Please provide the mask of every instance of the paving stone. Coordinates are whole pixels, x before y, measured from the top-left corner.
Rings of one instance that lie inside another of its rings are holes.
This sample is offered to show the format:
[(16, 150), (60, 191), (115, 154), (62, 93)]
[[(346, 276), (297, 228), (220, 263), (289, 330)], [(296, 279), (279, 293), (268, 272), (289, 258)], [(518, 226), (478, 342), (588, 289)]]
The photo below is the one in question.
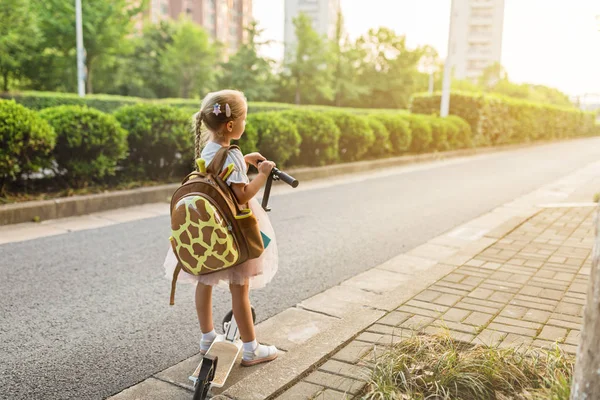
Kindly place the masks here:
[(512, 333), (509, 333), (504, 339), (499, 347), (505, 348), (510, 347), (510, 348), (521, 347), (526, 347), (530, 346), (532, 342), (532, 338), (525, 336)]
[(353, 364), (358, 363), (360, 359), (367, 356), (374, 348), (373, 344), (360, 341), (354, 340), (347, 345), (332, 356), (332, 360), (333, 359), (346, 362)]
[(415, 315), (406, 321), (401, 324), (401, 327), (417, 330), (421, 329), (426, 326), (432, 323), (435, 319), (430, 317)]
[(563, 302), (559, 302), (554, 310), (558, 313), (559, 313), (576, 316), (582, 316), (583, 312), (583, 306), (575, 304)]
[(301, 381), (293, 386), (282, 394), (276, 398), (279, 400), (303, 400), (310, 399), (324, 390), (324, 386), (317, 385), (303, 381)]
[(429, 289), (440, 292), (449, 294), (453, 294), (458, 295), (465, 296), (470, 292), (467, 290), (450, 288), (436, 284), (435, 284), (429, 287)]
[(498, 316), (494, 320), (494, 322), (526, 328), (532, 329), (533, 330), (537, 330), (542, 327), (541, 323), (534, 322), (530, 322), (516, 319)]
[(458, 302), (458, 301), (464, 297), (458, 295), (444, 294), (443, 294), (443, 295), (433, 301), (434, 303), (446, 306), (452, 306)]
[(306, 382), (348, 393), (355, 395), (360, 391), (365, 384), (364, 382), (320, 371), (315, 371), (307, 376), (304, 380)]
[(545, 323), (549, 318), (551, 314), (549, 311), (543, 311), (535, 309), (528, 309), (524, 316), (521, 318), (526, 321), (538, 322), (539, 323)]
[(499, 291), (496, 291), (487, 299), (501, 303), (507, 303), (515, 296), (511, 293), (507, 293)]
[(573, 329), (581, 329), (582, 327), (582, 322), (578, 323), (556, 319), (549, 319), (546, 323), (547, 325), (564, 328)]
[(394, 335), (402, 330), (402, 328), (391, 326), (379, 324), (376, 323), (367, 328), (368, 333), (369, 332), (378, 333), (390, 335)]
[(573, 345), (578, 345), (580, 341), (581, 336), (581, 332), (578, 330), (571, 330), (567, 336), (565, 343)]
[(420, 308), (438, 312), (438, 313), (442, 313), (448, 310), (449, 307), (447, 306), (442, 305), (438, 304), (434, 304), (422, 301), (416, 300), (409, 300), (406, 304), (406, 305)]
[(467, 324), (473, 325), (478, 327), (487, 325), (490, 320), (494, 317), (492, 314), (488, 314), (480, 312), (473, 312), (463, 321), (466, 325)]
[[(478, 329), (478, 327), (458, 322), (446, 321), (441, 320), (437, 320), (431, 325), (439, 328), (444, 328), (449, 330), (453, 330), (458, 332), (462, 332), (470, 334), (476, 334), (482, 329)], [(427, 332), (427, 328), (425, 331)]]
[(492, 322), (488, 326), (489, 330), (490, 329), (507, 333), (513, 333), (532, 337), (536, 335), (536, 330), (504, 324)]
[(465, 318), (472, 313), (472, 311), (459, 309), (457, 308), (451, 308), (444, 314), (440, 317), (440, 319), (446, 321), (459, 322), (463, 320)]
[(478, 344), (482, 344), (488, 346), (494, 346), (501, 342), (507, 334), (503, 332), (494, 331), (489, 329), (485, 329), (481, 331), (473, 341), (473, 343)]
[(456, 273), (451, 273), (443, 278), (444, 281), (455, 283), (459, 283), (467, 277), (467, 276), (462, 274)]
[(423, 291), (414, 297), (412, 298), (414, 299), (424, 301), (432, 301), (439, 297), (443, 295), (443, 293), (436, 291), (428, 289)]
[(426, 317), (437, 317), (441, 314), (440, 313), (436, 311), (425, 309), (407, 305), (403, 305), (397, 309), (399, 311), (411, 314), (413, 314)]
[(403, 322), (410, 318), (413, 314), (403, 312), (393, 311), (381, 318), (378, 322), (378, 323), (386, 325), (394, 326), (398, 326), (399, 325)]
[(498, 308), (487, 307), (479, 304), (475, 304), (467, 302), (463, 299), (463, 301), (461, 301), (454, 306), (456, 308), (465, 310), (476, 311), (487, 312), (485, 313), (495, 314), (499, 312), (501, 308), (501, 306), (496, 307)]
[(354, 396), (350, 394), (331, 389), (328, 388), (323, 391), (316, 396), (315, 395), (314, 400), (341, 400), (352, 399), (356, 396)]
[(513, 305), (508, 305), (501, 311), (500, 315), (505, 317), (518, 319), (523, 317), (527, 312), (527, 308)]
[(562, 340), (566, 337), (567, 333), (567, 329), (550, 326), (545, 326), (537, 337), (540, 339), (552, 341), (558, 341)]
[(350, 364), (343, 362), (335, 360), (329, 360), (319, 367), (319, 370), (327, 372), (338, 375), (340, 375), (358, 380), (367, 381), (370, 375), (370, 370), (364, 367)]
[(493, 292), (492, 290), (487, 289), (477, 288), (470, 293), (469, 292), (468, 297), (480, 299), (484, 300), (488, 298)]

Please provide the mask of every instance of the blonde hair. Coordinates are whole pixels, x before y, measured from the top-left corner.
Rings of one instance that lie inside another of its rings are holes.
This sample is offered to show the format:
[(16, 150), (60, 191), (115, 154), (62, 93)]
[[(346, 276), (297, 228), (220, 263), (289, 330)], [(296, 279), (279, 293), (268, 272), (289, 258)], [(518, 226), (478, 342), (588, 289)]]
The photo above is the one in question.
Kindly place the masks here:
[[(216, 92), (212, 92), (206, 95), (202, 101), (200, 109), (193, 117), (193, 128), (195, 136), (195, 158), (200, 157), (201, 150), (210, 138), (212, 134), (222, 135), (223, 126), (230, 121), (234, 121), (242, 116), (247, 106), (246, 98), (243, 92), (235, 90), (223, 90)], [(217, 104), (220, 112), (216, 113), (214, 111)]]

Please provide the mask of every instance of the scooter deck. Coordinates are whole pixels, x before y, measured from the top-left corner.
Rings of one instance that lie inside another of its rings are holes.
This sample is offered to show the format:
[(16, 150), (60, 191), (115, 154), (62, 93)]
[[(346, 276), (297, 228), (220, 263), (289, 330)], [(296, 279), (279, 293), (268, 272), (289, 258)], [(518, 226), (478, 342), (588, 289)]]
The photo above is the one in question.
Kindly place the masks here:
[[(233, 342), (226, 340), (221, 336), (216, 339), (211, 346), (206, 354), (207, 355), (218, 357), (217, 370), (216, 368), (215, 376), (211, 384), (217, 388), (223, 387), (237, 359), (242, 347), (241, 341), (237, 340)], [(193, 374), (190, 379), (198, 377), (200, 369), (201, 363), (200, 363)]]

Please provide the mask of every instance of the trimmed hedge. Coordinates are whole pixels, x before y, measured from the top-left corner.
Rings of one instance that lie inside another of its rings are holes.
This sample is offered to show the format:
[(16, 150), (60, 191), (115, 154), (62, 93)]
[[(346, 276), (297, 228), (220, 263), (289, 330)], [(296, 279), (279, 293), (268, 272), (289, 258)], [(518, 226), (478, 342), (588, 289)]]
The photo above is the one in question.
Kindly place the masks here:
[(82, 188), (92, 181), (99, 181), (103, 178), (115, 174), (117, 163), (127, 156), (127, 131), (122, 128), (114, 116), (107, 114), (95, 109), (79, 106), (58, 106), (43, 110), (39, 113), (54, 129), (57, 135), (57, 142), (53, 152), (59, 168), (71, 185)]
[[(162, 99), (154, 99), (101, 94), (91, 94), (82, 98), (73, 93), (26, 91), (19, 92), (0, 93), (0, 98), (12, 99), (28, 108), (36, 110), (62, 105), (84, 105), (106, 112), (113, 112), (122, 106), (142, 103), (147, 104), (161, 104), (179, 108), (199, 110), (201, 101), (197, 99), (168, 98)], [(342, 110), (360, 114), (369, 114), (373, 112), (400, 113), (406, 110), (386, 109), (371, 109), (343, 108), (331, 106), (313, 105), (299, 105), (285, 103), (265, 102), (254, 102), (250, 101), (248, 113), (272, 111), (295, 110), (332, 111)]]
[(152, 179), (171, 176), (177, 167), (182, 164), (189, 168), (194, 165), (194, 136), (192, 132), (192, 125), (190, 115), (179, 109), (163, 105), (143, 104), (121, 107), (114, 115), (124, 129), (128, 131), (127, 139), (129, 148), (129, 155), (123, 164), (129, 175), (137, 177), (148, 177)]
[(248, 115), (247, 120), (247, 126), (245, 135), (257, 136), (257, 147), (259, 152), (268, 159), (277, 162), (278, 166), (283, 167), (290, 158), (299, 154), (299, 146), (302, 139), (295, 124), (287, 119), (279, 112), (265, 112)]
[(406, 117), (408, 119), (412, 137), (410, 148), (411, 151), (419, 153), (427, 150), (433, 141), (433, 131), (428, 116), (413, 114)]
[(368, 152), (375, 141), (375, 136), (370, 126), (366, 117), (362, 116), (358, 116), (347, 112), (338, 111), (324, 113), (332, 118), (338, 127), (341, 133), (339, 141), (339, 156), (341, 161), (356, 161), (361, 159)]
[[(473, 141), (476, 146), (523, 142), (535, 140), (563, 138), (579, 136), (593, 135), (595, 114), (573, 108), (542, 104), (507, 98), (501, 96), (456, 92), (452, 92), (449, 112), (466, 120), (471, 128)], [(412, 113), (439, 115), (439, 106), (441, 99), (441, 93), (431, 94), (418, 94), (413, 97), (411, 107)]]
[(407, 152), (410, 147), (412, 139), (412, 136), (410, 128), (409, 114), (398, 114), (394, 115), (387, 113), (371, 114), (385, 126), (389, 133), (389, 137), (392, 154), (397, 155)]
[(281, 117), (290, 121), (295, 124), (301, 139), (299, 155), (290, 158), (290, 164), (296, 165), (313, 166), (318, 166), (335, 163), (338, 159), (339, 140), (341, 135), (340, 130), (331, 117), (324, 113), (319, 113), (312, 111), (307, 111), (289, 110), (280, 113)]
[(34, 172), (50, 166), (51, 160), (51, 154), (56, 142), (56, 133), (48, 123), (36, 113), (13, 101), (0, 100), (0, 193), (6, 181), (19, 179), (20, 174)]
[(376, 115), (370, 115), (365, 117), (374, 135), (374, 140), (373, 144), (368, 151), (368, 156), (376, 158), (384, 157), (392, 153), (392, 144), (390, 140), (390, 134), (386, 127), (380, 120)]

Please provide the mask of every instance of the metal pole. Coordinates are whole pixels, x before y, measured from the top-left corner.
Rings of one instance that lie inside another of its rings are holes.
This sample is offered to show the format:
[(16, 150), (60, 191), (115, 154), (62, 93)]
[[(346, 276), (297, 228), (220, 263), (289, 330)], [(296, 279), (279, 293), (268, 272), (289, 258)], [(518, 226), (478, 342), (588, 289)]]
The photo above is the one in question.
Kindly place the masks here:
[(84, 55), (83, 37), (82, 26), (82, 11), (81, 0), (75, 0), (76, 16), (76, 37), (77, 59), (77, 73), (78, 89), (78, 93), (80, 97), (85, 97), (85, 88)]
[(451, 6), (450, 21), (448, 42), (447, 51), (447, 55), (446, 60), (444, 66), (444, 72), (442, 88), (442, 96), (440, 108), (440, 116), (444, 117), (448, 116), (449, 112), (450, 97), (451, 75), (451, 57), (453, 25), (454, 4), (454, 0), (451, 0)]

